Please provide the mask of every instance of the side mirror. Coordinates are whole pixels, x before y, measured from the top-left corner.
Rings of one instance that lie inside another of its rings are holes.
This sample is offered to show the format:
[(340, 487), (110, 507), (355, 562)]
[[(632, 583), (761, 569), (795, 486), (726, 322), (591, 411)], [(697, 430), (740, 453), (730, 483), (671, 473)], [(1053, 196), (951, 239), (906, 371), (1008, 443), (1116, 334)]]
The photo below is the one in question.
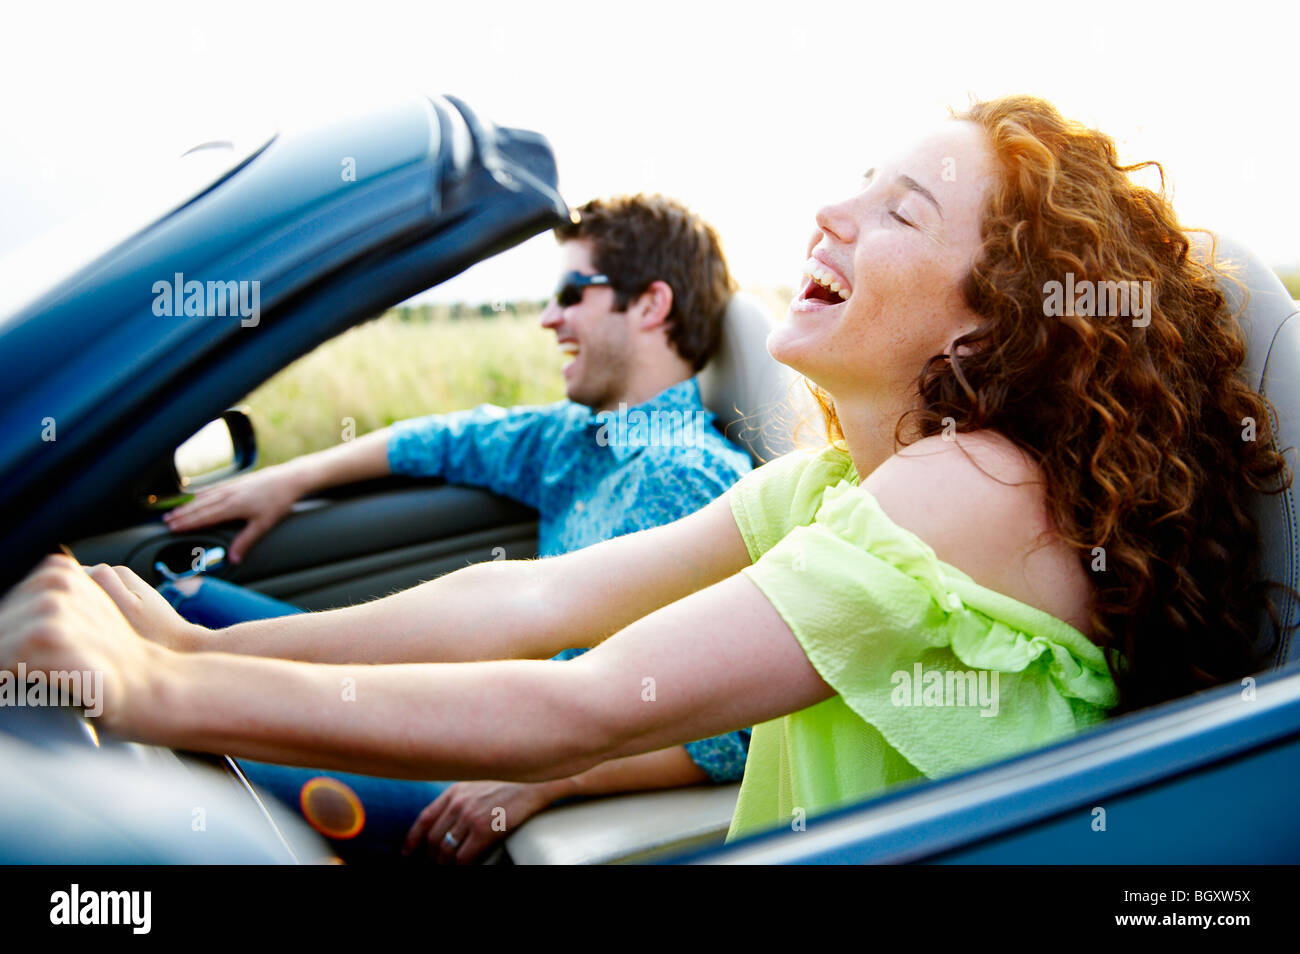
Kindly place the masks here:
[(177, 496), (190, 493), (250, 468), (256, 461), (256, 439), (251, 419), (244, 408), (227, 409), (219, 418), (210, 422), (176, 448), (170, 460), (161, 464), (146, 485), (144, 503), (150, 506), (171, 506)]
[(206, 425), (179, 446), (173, 454), (173, 463), (178, 476), (180, 492), (189, 493), (199, 488), (219, 481), (251, 467), (256, 459), (256, 439), (251, 419), (243, 408), (231, 408)]

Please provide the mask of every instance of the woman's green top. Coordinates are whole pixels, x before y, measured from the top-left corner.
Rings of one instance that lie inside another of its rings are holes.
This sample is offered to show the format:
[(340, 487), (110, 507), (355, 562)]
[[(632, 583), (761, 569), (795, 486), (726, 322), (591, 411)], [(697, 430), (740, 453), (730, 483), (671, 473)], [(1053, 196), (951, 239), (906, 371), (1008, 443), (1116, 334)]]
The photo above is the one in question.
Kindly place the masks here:
[(838, 693), (826, 701), (754, 727), (743, 781), (728, 840), (777, 826), (795, 825), (830, 809), (861, 800), (899, 781), (942, 776), (1049, 743), (1103, 718), (1119, 699), (1102, 651), (1077, 630), (1056, 617), (981, 586), (959, 570), (942, 562), (922, 539), (892, 522), (863, 487), (843, 443), (822, 450), (795, 452), (757, 469), (732, 487), (731, 507), (753, 563), (743, 571), (761, 590), (790, 627), (816, 671)]

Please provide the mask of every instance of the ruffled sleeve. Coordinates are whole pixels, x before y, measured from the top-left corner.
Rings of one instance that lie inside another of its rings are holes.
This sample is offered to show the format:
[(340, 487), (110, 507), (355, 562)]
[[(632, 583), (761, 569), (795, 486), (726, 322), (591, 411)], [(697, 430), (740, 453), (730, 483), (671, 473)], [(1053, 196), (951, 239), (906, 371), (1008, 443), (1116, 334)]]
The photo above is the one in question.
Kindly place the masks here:
[(811, 522), (821, 504), (825, 488), (845, 479), (856, 480), (857, 475), (845, 446), (838, 442), (819, 449), (793, 451), (763, 465), (740, 479), (728, 492), (731, 510), (753, 562), (787, 535), (793, 527)]
[(1117, 702), (1117, 692), (1101, 650), (1064, 621), (979, 585), (957, 569), (939, 561), (927, 543), (890, 521), (871, 494), (846, 480), (826, 490), (814, 521), (791, 531), (744, 572), (760, 588), (788, 624), (817, 671), (853, 711), (924, 775), (935, 778), (1054, 741), (1102, 718)]

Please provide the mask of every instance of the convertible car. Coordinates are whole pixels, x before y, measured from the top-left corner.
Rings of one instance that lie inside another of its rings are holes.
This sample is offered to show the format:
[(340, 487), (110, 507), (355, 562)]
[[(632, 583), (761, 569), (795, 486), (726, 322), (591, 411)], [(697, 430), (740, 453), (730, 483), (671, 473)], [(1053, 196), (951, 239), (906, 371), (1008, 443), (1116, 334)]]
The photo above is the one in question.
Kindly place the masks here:
[[(88, 251), (70, 250), (52, 272), (10, 268), (0, 288), (0, 495), (4, 508), (0, 587), (7, 588), (62, 542), (84, 563), (125, 564), (151, 582), (191, 570), (199, 553), (206, 571), (312, 610), (372, 599), (478, 560), (535, 555), (537, 517), (525, 507), (478, 490), (403, 477), (370, 482), (304, 500), (235, 567), (215, 559), (239, 530), (237, 524), (172, 535), (159, 518), (160, 509), (188, 490), (251, 465), (256, 452), (253, 428), (233, 404), (287, 364), (353, 326), (568, 218), (549, 144), (536, 133), (495, 126), (453, 97), (420, 97), (316, 129), (278, 133), (242, 147), (212, 142), (184, 159), (206, 170), (137, 225), (117, 223)], [(912, 784), (787, 830), (722, 846), (737, 786), (705, 786), (568, 803), (543, 812), (512, 833), (491, 859), (503, 863), (707, 862), (903, 862), (1204, 863), (1300, 860), (1300, 809), (1287, 794), (1300, 774), (1300, 652), (1293, 637), (1300, 609), (1290, 598), (1280, 606), (1284, 628), (1271, 669), (1249, 680), (1113, 720), (1053, 746), (945, 779)], [(231, 759), (167, 750), (106, 738), (79, 711), (0, 707), (0, 862), (314, 862), (330, 856), (325, 844), (290, 812), (247, 782)], [(788, 448), (771, 425), (791, 382), (763, 347), (771, 320), (756, 300), (738, 294), (728, 309), (722, 348), (703, 373), (705, 398), (723, 428), (762, 462)], [(1251, 380), (1275, 403), (1282, 446), (1295, 447), (1300, 430), (1300, 317), (1280, 281), (1243, 249), (1224, 242), (1220, 251), (1243, 268)], [(1259, 500), (1268, 577), (1300, 590), (1296, 496), (1292, 491)], [(186, 312), (191, 282), (225, 307), (218, 317)], [(192, 435), (225, 448), (214, 465), (196, 466)]]

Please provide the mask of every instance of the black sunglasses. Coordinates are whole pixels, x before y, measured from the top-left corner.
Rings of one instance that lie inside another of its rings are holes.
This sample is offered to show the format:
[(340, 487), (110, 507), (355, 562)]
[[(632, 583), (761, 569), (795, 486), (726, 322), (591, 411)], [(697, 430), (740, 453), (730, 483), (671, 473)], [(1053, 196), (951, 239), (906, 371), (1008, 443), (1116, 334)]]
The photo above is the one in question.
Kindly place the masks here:
[(610, 278), (603, 274), (585, 275), (577, 271), (572, 271), (562, 277), (556, 291), (555, 296), (557, 303), (562, 307), (569, 307), (581, 301), (586, 287), (597, 285), (612, 285)]

